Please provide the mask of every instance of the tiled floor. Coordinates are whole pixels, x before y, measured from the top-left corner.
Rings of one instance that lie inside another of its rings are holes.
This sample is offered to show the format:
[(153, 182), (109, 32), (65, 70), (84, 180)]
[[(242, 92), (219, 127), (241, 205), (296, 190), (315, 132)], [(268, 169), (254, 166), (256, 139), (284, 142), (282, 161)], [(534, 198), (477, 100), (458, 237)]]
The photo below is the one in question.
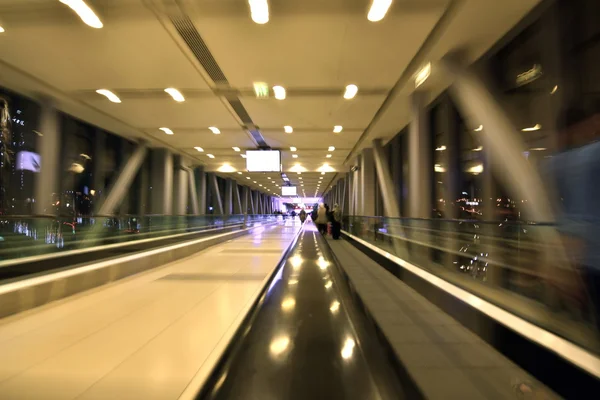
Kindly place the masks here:
[(288, 220), (285, 225), (266, 227), (262, 232), (240, 238), (208, 249), (194, 256), (105, 287), (81, 294), (47, 306), (0, 321), (0, 399), (177, 399), (194, 378), (208, 371), (226, 340), (247, 308), (258, 294), (265, 279), (274, 268), (300, 226)]

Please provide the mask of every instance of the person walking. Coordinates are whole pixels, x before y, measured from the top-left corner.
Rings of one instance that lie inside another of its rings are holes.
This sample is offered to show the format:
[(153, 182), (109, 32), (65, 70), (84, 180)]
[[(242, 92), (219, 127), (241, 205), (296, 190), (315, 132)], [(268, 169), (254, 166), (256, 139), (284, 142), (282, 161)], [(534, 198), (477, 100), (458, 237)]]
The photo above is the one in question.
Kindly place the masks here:
[(326, 235), (327, 231), (327, 224), (328, 220), (327, 215), (327, 211), (324, 205), (325, 204), (320, 203), (319, 206), (317, 213), (317, 218), (316, 222), (318, 229), (321, 234)]
[(335, 204), (332, 211), (331, 215), (332, 225), (332, 235), (334, 240), (338, 240), (340, 238), (341, 232), (341, 227), (342, 213), (340, 208), (338, 204)]
[(301, 223), (304, 223), (306, 219), (306, 212), (304, 208), (300, 211), (299, 216)]

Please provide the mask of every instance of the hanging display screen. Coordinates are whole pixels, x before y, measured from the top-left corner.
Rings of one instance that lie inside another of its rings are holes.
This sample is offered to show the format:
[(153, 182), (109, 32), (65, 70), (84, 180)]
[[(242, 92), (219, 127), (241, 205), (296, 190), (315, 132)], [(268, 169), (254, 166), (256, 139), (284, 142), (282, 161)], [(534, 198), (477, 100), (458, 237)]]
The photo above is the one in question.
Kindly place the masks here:
[(279, 150), (252, 150), (250, 151), (246, 151), (246, 168), (248, 172), (281, 172), (281, 155)]
[(296, 196), (297, 194), (297, 188), (294, 186), (283, 186), (281, 187), (282, 191), (282, 195), (285, 196)]

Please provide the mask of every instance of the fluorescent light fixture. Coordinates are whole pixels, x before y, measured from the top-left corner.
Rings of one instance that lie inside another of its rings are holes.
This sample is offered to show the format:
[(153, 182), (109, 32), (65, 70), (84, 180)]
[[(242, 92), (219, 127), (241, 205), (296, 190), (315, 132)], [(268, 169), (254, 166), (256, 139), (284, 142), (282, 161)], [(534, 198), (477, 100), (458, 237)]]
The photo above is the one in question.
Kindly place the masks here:
[(348, 85), (347, 84), (346, 89), (344, 95), (344, 99), (353, 99), (356, 95), (358, 91), (358, 87), (356, 85), (352, 84)]
[(273, 88), (274, 94), (276, 99), (280, 100), (284, 100), (286, 97), (286, 91), (284, 87), (280, 86), (274, 86)]
[(290, 151), (295, 152), (297, 151), (297, 148), (292, 146), (291, 148), (290, 146)]
[(121, 101), (119, 97), (109, 90), (105, 89), (96, 90), (96, 93), (100, 94), (108, 98), (108, 100), (114, 103), (121, 103)]
[(293, 127), (291, 126), (284, 126), (284, 129), (285, 133), (293, 133)]
[(269, 97), (269, 86), (264, 82), (254, 82), (253, 84), (256, 97), (257, 98), (261, 99), (265, 99)]
[(431, 63), (427, 63), (423, 68), (416, 73), (414, 78), (415, 80), (415, 88), (417, 88), (420, 86), (427, 80), (431, 73)]
[(436, 147), (436, 151), (445, 151), (447, 149), (445, 145), (443, 145), (437, 148)]
[(193, 148), (199, 152), (204, 152), (204, 149), (201, 147), (195, 147)]
[(216, 157), (212, 154), (207, 154), (208, 157), (212, 159), (213, 159)]
[(445, 168), (443, 167), (439, 164), (435, 164), (434, 167), (435, 172), (442, 173), (446, 172), (445, 171)]
[(91, 27), (98, 29), (103, 27), (102, 23), (98, 17), (90, 7), (82, 0), (58, 0), (62, 3), (66, 5), (72, 9), (81, 19), (84, 23)]
[(208, 128), (213, 134), (219, 134), (222, 132), (217, 128), (212, 126)]
[(531, 148), (530, 151), (545, 151), (548, 149), (543, 147), (539, 147), (537, 148)]
[[(299, 163), (296, 163), (291, 169), (290, 167), (290, 172), (295, 172), (300, 173), (307, 170)], [(286, 180), (285, 177), (284, 180)]]
[(335, 147), (333, 146), (329, 146), (328, 151), (331, 152), (335, 151)]
[(327, 154), (326, 157), (326, 158), (330, 158), (333, 156), (331, 154)]
[(170, 95), (176, 102), (184, 102), (185, 100), (184, 96), (178, 90), (174, 88), (166, 88), (164, 91)]
[(474, 131), (479, 132), (483, 131), (483, 127), (484, 129), (483, 125), (480, 125), (478, 128), (474, 129)]
[(523, 132), (528, 132), (541, 130), (540, 129), (543, 127), (539, 124), (536, 124), (535, 126), (522, 129)]
[(238, 147), (232, 147), (232, 149), (236, 152), (240, 152), (240, 148)]
[(335, 133), (339, 133), (342, 132), (343, 128), (342, 126), (334, 126), (333, 132)]
[(321, 171), (322, 175), (324, 175), (326, 171), (327, 172), (333, 172), (335, 171), (329, 164), (325, 163), (319, 168), (318, 167), (318, 171)]
[(174, 134), (172, 130), (168, 128), (164, 127), (162, 127), (158, 129), (164, 132), (164, 133), (168, 135), (172, 135)]
[(220, 167), (218, 168), (218, 172), (230, 173), (235, 172), (236, 172), (236, 169), (229, 164), (227, 162)]
[(248, 0), (249, 4), (251, 13), (251, 17), (254, 22), (258, 24), (266, 24), (269, 20), (269, 6), (267, 0)]
[(293, 154), (292, 157), (294, 158), (298, 158), (298, 155), (297, 154)]
[(368, 20), (372, 22), (377, 22), (382, 20), (385, 16), (390, 6), (391, 6), (392, 0), (373, 0), (367, 16)]

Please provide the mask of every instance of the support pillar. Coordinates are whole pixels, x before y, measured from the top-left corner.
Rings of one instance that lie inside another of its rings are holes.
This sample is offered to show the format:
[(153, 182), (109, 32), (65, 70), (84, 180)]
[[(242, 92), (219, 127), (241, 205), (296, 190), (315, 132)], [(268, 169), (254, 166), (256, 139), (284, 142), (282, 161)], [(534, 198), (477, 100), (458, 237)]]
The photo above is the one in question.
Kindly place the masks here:
[(212, 197), (215, 201), (216, 210), (215, 214), (224, 215), (224, 209), (220, 191), (216, 175), (213, 173), (208, 173), (208, 177), (210, 188), (212, 195)]
[(229, 178), (228, 177), (225, 181), (224, 207), (224, 213), (225, 215), (229, 215), (233, 214), (233, 181)]
[(152, 166), (151, 185), (152, 189), (151, 202), (151, 213), (157, 215), (172, 215), (173, 197), (173, 157), (169, 150), (163, 149), (154, 149), (151, 154), (152, 160)]
[(35, 203), (33, 208), (36, 215), (52, 215), (56, 214), (56, 208), (51, 204), (55, 202), (54, 197), (58, 194), (59, 186), (59, 173), (61, 141), (61, 135), (59, 127), (59, 117), (52, 101), (48, 99), (44, 99), (41, 110), (39, 130), (42, 135), (38, 139), (38, 147), (40, 150), (40, 171), (35, 182)]
[(203, 166), (199, 166), (193, 170), (193, 174), (196, 182), (197, 197), (199, 198), (197, 200), (199, 215), (205, 215), (207, 210), (207, 181), (206, 174)]
[(367, 148), (363, 150), (361, 158), (360, 177), (360, 211), (362, 216), (375, 216), (375, 190), (376, 180), (373, 153), (373, 149)]
[(246, 213), (245, 209), (243, 208), (239, 190), (240, 190), (240, 187), (236, 181), (233, 181), (232, 185), (234, 186), (232, 187), (233, 193), (233, 203), (234, 205), (233, 210), (234, 214), (238, 215), (242, 215)]
[(191, 167), (186, 169), (188, 179), (189, 189), (190, 197), (189, 195), (189, 200), (191, 204), (191, 215), (200, 215), (200, 210), (199, 206), (198, 193), (194, 171)]
[(175, 203), (176, 201), (176, 215), (186, 215), (187, 213), (188, 197), (189, 175), (187, 171), (187, 160), (181, 156), (178, 156), (178, 162), (176, 172), (175, 190), (176, 196)]
[(119, 206), (129, 190), (132, 183), (137, 173), (145, 158), (147, 151), (146, 145), (142, 142), (136, 149), (123, 166), (121, 170), (118, 174), (118, 178), (108, 193), (105, 200), (98, 213), (99, 215), (104, 216), (112, 215)]
[(428, 115), (426, 108), (426, 92), (417, 91), (413, 93), (411, 106), (412, 120), (409, 127), (409, 136), (408, 140), (409, 152), (409, 217), (426, 219), (431, 218), (431, 211), (432, 207), (431, 202), (432, 197), (431, 193), (432, 173), (433, 167), (431, 164), (431, 144)]

